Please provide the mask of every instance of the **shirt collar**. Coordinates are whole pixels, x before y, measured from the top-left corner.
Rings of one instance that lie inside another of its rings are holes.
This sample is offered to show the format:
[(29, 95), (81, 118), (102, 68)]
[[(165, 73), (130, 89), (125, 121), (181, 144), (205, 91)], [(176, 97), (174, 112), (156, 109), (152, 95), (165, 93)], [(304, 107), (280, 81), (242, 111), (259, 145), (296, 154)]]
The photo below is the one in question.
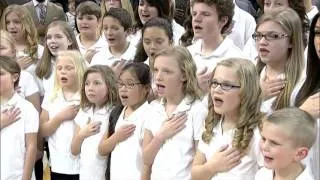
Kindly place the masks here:
[[(39, 3), (38, 1), (34, 0), (32, 0), (34, 5), (35, 8)], [(47, 8), (48, 1), (49, 0), (45, 0), (43, 3)]]
[[(172, 114), (173, 115), (178, 114), (180, 112), (185, 112), (191, 109), (191, 97), (187, 95), (188, 96), (185, 96), (181, 102), (179, 104), (175, 110)], [(160, 103), (164, 108), (165, 106), (165, 100), (163, 97), (160, 101)]]
[(233, 42), (228, 36), (224, 38), (224, 39), (218, 47), (213, 51), (209, 54), (207, 55), (203, 55), (201, 51), (202, 47), (202, 40), (198, 40), (195, 45), (196, 49), (196, 54), (197, 54), (203, 57), (208, 59), (214, 57), (219, 58), (223, 56), (230, 46), (232, 46)]
[(139, 120), (141, 116), (142, 112), (143, 114), (145, 110), (146, 112), (146, 108), (147, 108), (149, 104), (148, 101), (145, 101), (143, 104), (130, 115), (128, 116), (130, 117), (124, 118), (124, 114), (125, 110), (127, 107), (124, 108), (121, 114), (122, 117), (128, 121), (133, 122), (131, 121)]
[(75, 93), (71, 99), (66, 100), (64, 96), (63, 97), (63, 93), (62, 90), (59, 90), (57, 97), (58, 95), (60, 100), (61, 99), (66, 102), (68, 102), (72, 104), (79, 105), (80, 103), (80, 101), (81, 97), (80, 92)]
[(19, 100), (19, 96), (18, 93), (14, 93), (14, 95), (10, 98), (8, 102), (7, 102), (2, 105), (1, 106), (1, 110), (16, 106)]

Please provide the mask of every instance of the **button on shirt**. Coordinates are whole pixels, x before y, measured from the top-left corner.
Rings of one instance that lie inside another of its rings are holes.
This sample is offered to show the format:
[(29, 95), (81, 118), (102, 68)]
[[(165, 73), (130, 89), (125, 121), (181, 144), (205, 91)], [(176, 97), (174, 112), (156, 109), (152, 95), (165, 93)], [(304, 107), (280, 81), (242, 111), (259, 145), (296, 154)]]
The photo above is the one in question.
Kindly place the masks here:
[[(198, 141), (201, 136), (201, 129), (204, 121), (207, 114), (207, 108), (202, 104), (200, 100), (197, 100), (190, 104), (190, 97), (185, 97), (177, 107), (175, 111), (171, 115), (175, 115), (185, 111), (187, 114), (187, 120), (185, 123), (185, 128), (174, 136), (166, 141), (162, 146), (158, 152), (155, 158), (152, 167), (151, 180), (191, 180), (191, 166), (193, 158), (195, 152), (194, 141)], [(154, 136), (160, 129), (163, 122), (169, 118), (165, 110), (165, 105), (163, 100), (160, 101), (156, 100), (150, 104), (150, 111), (146, 112), (149, 119), (147, 120), (145, 128), (151, 132)]]
[[(253, 135), (245, 155), (241, 159), (241, 163), (235, 167), (230, 170), (226, 172), (217, 173), (211, 180), (253, 180), (256, 172), (258, 171), (259, 166), (263, 166), (263, 160), (262, 155), (259, 148), (259, 142), (261, 138), (258, 128), (256, 128)], [(198, 145), (198, 150), (205, 155), (206, 161), (212, 158), (213, 154), (219, 150), (223, 146), (227, 144), (231, 147), (235, 129), (233, 129), (223, 132), (222, 127), (222, 121), (220, 121), (218, 125), (213, 128), (214, 135), (209, 144), (205, 143), (201, 138)]]

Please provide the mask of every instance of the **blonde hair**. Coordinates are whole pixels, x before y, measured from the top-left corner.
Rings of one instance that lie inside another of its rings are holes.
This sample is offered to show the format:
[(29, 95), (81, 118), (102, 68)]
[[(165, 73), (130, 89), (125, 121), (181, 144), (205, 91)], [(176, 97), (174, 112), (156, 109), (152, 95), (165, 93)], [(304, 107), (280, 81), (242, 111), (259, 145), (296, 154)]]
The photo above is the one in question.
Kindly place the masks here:
[[(173, 46), (175, 47), (170, 47), (161, 51), (155, 55), (154, 60), (155, 61), (157, 57), (162, 56), (166, 56), (173, 57), (177, 61), (180, 68), (182, 74), (186, 79), (186, 80), (183, 85), (183, 93), (192, 97), (191, 103), (198, 99), (202, 99), (202, 93), (199, 86), (196, 75), (197, 68), (191, 54), (190, 53), (185, 47), (177, 46)], [(152, 63), (150, 62), (153, 71), (154, 66), (154, 62)]]
[[(287, 82), (283, 89), (277, 97), (272, 106), (273, 106), (274, 110), (280, 109), (286, 107), (290, 106), (290, 100), (291, 94), (300, 77), (302, 73), (302, 70), (304, 66), (304, 54), (303, 35), (300, 18), (296, 12), (290, 8), (275, 10), (269, 13), (264, 14), (259, 20), (257, 24), (256, 29), (257, 30), (259, 26), (265, 22), (270, 21), (274, 22), (280, 25), (283, 30), (288, 34), (288, 38), (290, 42), (292, 47), (288, 51), (288, 57), (286, 62), (284, 71)], [(257, 67), (259, 74), (266, 65), (261, 60), (258, 56)]]
[[(121, 8), (125, 9), (129, 12), (131, 19), (133, 25), (137, 24), (136, 23), (134, 15), (134, 12), (131, 4), (129, 0), (121, 0), (121, 2), (120, 0)], [(102, 13), (101, 17), (104, 17), (104, 15), (107, 11), (108, 7), (105, 4), (106, 0), (101, 0), (100, 7), (101, 5), (101, 15)]]
[[(290, 138), (290, 139), (295, 147), (304, 147), (311, 148), (314, 143), (315, 143), (317, 132), (317, 128), (316, 121), (311, 115), (304, 111), (299, 109), (300, 108), (284, 108), (279, 110), (275, 111), (271, 114), (263, 118), (262, 122), (269, 122), (281, 128), (281, 130), (285, 132)], [(261, 129), (262, 128), (263, 130), (263, 124), (265, 123), (262, 123)]]
[[(235, 58), (229, 58), (218, 63), (212, 74), (211, 80), (214, 76), (216, 68), (220, 66), (231, 68), (235, 71), (238, 78), (239, 76), (240, 90), (240, 98), (239, 115), (238, 120), (236, 123), (236, 130), (233, 138), (232, 145), (240, 151), (243, 152), (247, 149), (254, 133), (254, 129), (257, 127), (262, 116), (260, 112), (260, 108), (262, 100), (262, 93), (259, 82), (258, 74), (254, 65), (251, 61), (245, 59)], [(205, 130), (202, 135), (202, 138), (205, 143), (209, 143), (214, 136), (213, 129), (220, 121), (223, 117), (223, 115), (217, 114), (214, 110), (214, 106), (212, 100), (210, 92), (209, 95), (209, 110), (208, 115), (205, 121)]]
[(4, 41), (8, 42), (14, 55), (14, 57), (11, 58), (15, 58), (16, 47), (15, 45), (15, 41), (14, 39), (9, 32), (2, 30), (0, 30), (0, 44), (4, 42), (2, 41)]
[[(85, 61), (82, 55), (77, 51), (68, 50), (66, 51), (62, 51), (58, 52), (57, 59), (57, 63), (59, 62), (60, 58), (65, 57), (69, 58), (72, 62), (75, 67), (76, 79), (77, 86), (80, 92), (80, 89), (82, 85), (82, 81), (84, 73), (85, 73), (86, 67)], [(54, 87), (51, 98), (52, 102), (57, 96), (58, 92), (62, 89), (60, 84), (58, 80), (57, 79), (57, 75), (54, 81)], [(57, 74), (57, 67), (55, 73)]]
[[(37, 76), (41, 79), (45, 78), (45, 79), (49, 78), (52, 72), (52, 70), (51, 61), (53, 56), (50, 51), (48, 47), (46, 42), (45, 41), (44, 51), (41, 59), (39, 63), (38, 63), (35, 71)], [(68, 50), (78, 50), (79, 52), (79, 48), (74, 34), (72, 29), (68, 24), (67, 22), (58, 20), (60, 21), (54, 21), (48, 25), (47, 29), (46, 30), (46, 36), (49, 29), (55, 27), (59, 27), (60, 29), (67, 38), (72, 44), (68, 47)]]
[(21, 5), (9, 5), (4, 11), (2, 15), (1, 22), (1, 29), (7, 29), (6, 25), (6, 21), (7, 15), (11, 13), (15, 13), (19, 18), (21, 22), (22, 26), (22, 30), (25, 35), (25, 43), (27, 47), (28, 52), (30, 53), (30, 57), (35, 61), (36, 61), (41, 57), (38, 57), (38, 43), (39, 43), (38, 39), (38, 35), (36, 27), (31, 15), (27, 8)]
[(95, 65), (90, 67), (85, 71), (84, 76), (82, 81), (81, 92), (81, 98), (80, 105), (82, 109), (87, 109), (91, 107), (94, 107), (94, 104), (89, 101), (86, 95), (85, 90), (85, 83), (89, 74), (94, 73), (99, 73), (104, 81), (106, 85), (108, 90), (106, 91), (108, 92), (106, 100), (103, 104), (103, 106), (111, 105), (112, 106), (116, 105), (119, 101), (118, 94), (117, 82), (116, 77), (113, 71), (110, 67), (102, 65)]

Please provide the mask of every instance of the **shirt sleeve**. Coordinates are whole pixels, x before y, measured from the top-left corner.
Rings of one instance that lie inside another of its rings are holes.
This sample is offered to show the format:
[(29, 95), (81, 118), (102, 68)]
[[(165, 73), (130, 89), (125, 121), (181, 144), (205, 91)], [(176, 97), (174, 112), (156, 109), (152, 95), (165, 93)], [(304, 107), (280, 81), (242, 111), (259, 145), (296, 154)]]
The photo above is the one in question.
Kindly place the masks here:
[(207, 108), (203, 103), (199, 102), (198, 102), (195, 107), (195, 110), (193, 112), (193, 132), (194, 132), (193, 136), (194, 140), (198, 141), (199, 140), (201, 139), (205, 119), (208, 113), (208, 109)]
[(42, 101), (41, 108), (47, 111), (49, 111), (50, 107), (50, 94), (46, 93), (44, 95), (43, 103)]
[(24, 72), (23, 74), (24, 78), (23, 76), (24, 82), (26, 84), (22, 85), (25, 87), (23, 87), (25, 91), (25, 97), (31, 96), (32, 95), (40, 91), (39, 90), (37, 83), (36, 83), (34, 78), (30, 73), (26, 72)]
[(26, 107), (25, 105), (25, 110), (26, 114), (24, 114), (25, 118), (25, 130), (24, 128), (25, 133), (37, 133), (39, 128), (39, 114), (37, 110), (35, 108), (31, 103), (27, 102)]
[(209, 145), (205, 143), (202, 139), (199, 139), (198, 148), (197, 146), (197, 151), (198, 151), (204, 154), (206, 153)]
[(75, 118), (74, 117), (75, 124), (82, 128), (88, 121), (88, 117), (84, 111), (82, 110), (84, 109), (80, 109), (77, 114)]

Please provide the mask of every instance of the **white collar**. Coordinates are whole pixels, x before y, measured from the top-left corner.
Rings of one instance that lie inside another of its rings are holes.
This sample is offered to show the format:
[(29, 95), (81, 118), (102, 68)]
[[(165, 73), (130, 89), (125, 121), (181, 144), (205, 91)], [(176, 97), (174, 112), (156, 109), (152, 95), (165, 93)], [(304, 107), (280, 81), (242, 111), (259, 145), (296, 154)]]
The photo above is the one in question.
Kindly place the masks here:
[[(172, 114), (173, 115), (178, 114), (180, 112), (185, 112), (191, 109), (191, 105), (192, 105), (191, 101), (191, 97), (187, 95), (183, 98), (183, 99), (178, 105)], [(165, 107), (165, 99), (163, 98), (161, 98), (160, 103), (161, 106), (164, 107)]]
[(202, 47), (202, 40), (198, 40), (195, 44), (195, 46), (197, 50), (196, 54), (197, 54), (204, 57), (205, 58), (209, 58), (214, 57), (219, 58), (223, 56), (224, 56), (224, 54), (228, 49), (229, 47), (233, 45), (233, 41), (227, 36), (226, 36), (218, 47), (214, 50), (208, 55), (203, 55), (201, 51)]
[[(39, 3), (38, 1), (34, 0), (32, 0), (32, 1), (34, 5), (35, 8)], [(42, 3), (47, 7), (48, 3), (48, 0), (46, 0)]]
[(16, 106), (19, 100), (19, 96), (20, 97), (18, 93), (15, 92), (11, 98), (5, 103), (2, 105), (1, 106), (1, 110), (12, 107)]

